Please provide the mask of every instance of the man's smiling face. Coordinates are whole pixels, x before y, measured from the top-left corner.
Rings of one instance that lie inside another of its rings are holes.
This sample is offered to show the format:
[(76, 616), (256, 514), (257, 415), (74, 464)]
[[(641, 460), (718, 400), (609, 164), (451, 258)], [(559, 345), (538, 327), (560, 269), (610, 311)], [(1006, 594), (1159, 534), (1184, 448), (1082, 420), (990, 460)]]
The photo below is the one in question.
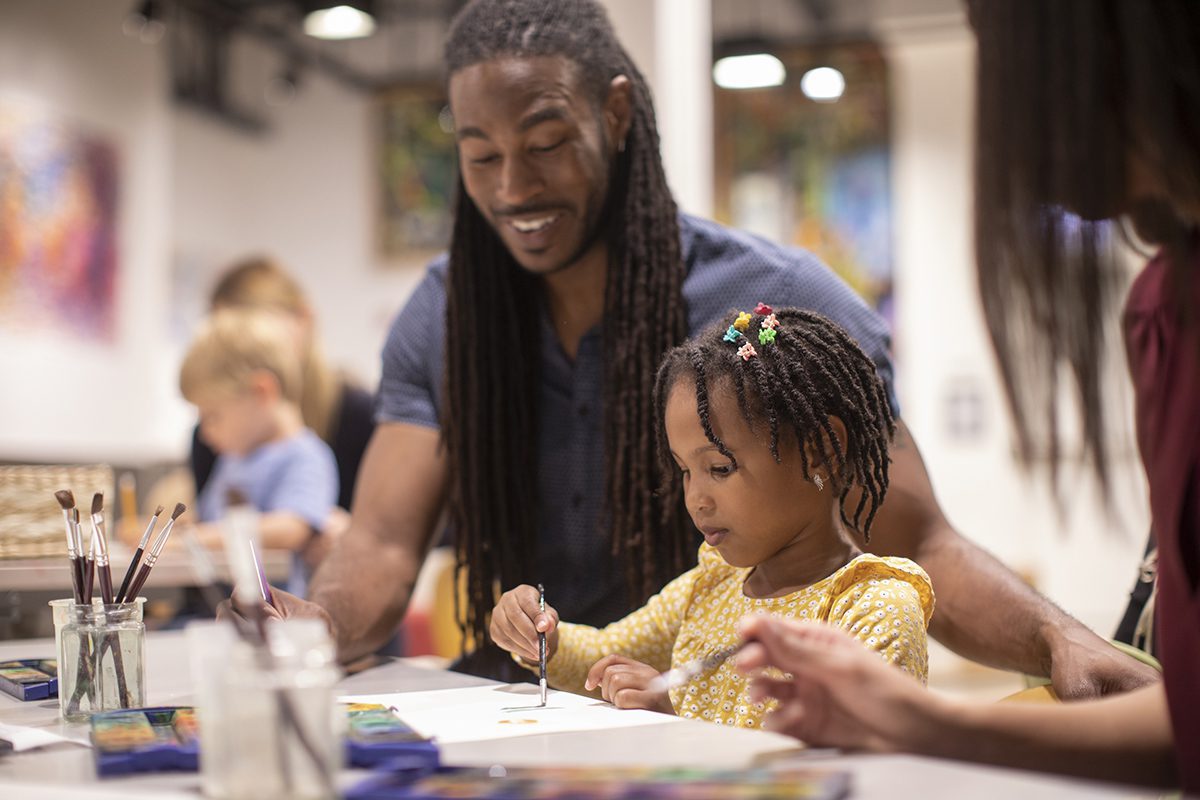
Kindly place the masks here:
[(574, 63), (562, 56), (496, 58), (458, 70), (449, 81), (450, 102), (455, 121), (461, 174), (468, 195), (519, 264), (533, 274), (547, 275), (572, 265), (597, 244), (597, 231), (608, 189), (614, 134), (612, 117), (602, 112), (579, 84)]

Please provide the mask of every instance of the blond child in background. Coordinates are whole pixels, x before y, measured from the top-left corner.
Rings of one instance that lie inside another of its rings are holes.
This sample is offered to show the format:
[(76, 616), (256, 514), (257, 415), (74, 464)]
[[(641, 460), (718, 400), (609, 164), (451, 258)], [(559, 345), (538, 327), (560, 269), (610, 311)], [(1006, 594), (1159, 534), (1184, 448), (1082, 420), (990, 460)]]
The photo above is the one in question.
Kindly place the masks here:
[[(185, 357), (180, 376), (181, 394), (198, 409), (201, 437), (218, 454), (211, 476), (197, 498), (198, 536), (207, 546), (220, 547), (223, 539), (214, 524), (224, 515), (230, 490), (236, 490), (257, 510), (262, 547), (301, 551), (321, 528), (336, 505), (338, 494), (337, 468), (331, 448), (303, 423), (299, 403), (301, 380), (295, 340), (300, 333), (290, 319), (278, 313), (225, 308), (214, 313), (202, 326)], [(307, 569), (297, 555), (287, 590), (303, 596), (307, 581)]]
[(934, 601), (928, 575), (911, 560), (862, 554), (847, 533), (854, 528), (867, 538), (888, 484), (888, 447), (894, 426), (886, 394), (872, 363), (845, 331), (817, 313), (759, 305), (754, 314), (736, 312), (700, 337), (668, 352), (659, 370), (655, 392), (660, 449), (670, 481), (682, 480), (686, 509), (704, 538), (697, 566), (670, 583), (642, 608), (602, 629), (561, 622), (550, 605), (540, 614), (537, 589), (523, 585), (504, 593), (493, 612), (490, 633), (495, 642), (529, 665), (538, 663), (538, 632), (547, 634), (549, 684), (569, 691), (599, 690), (602, 697), (622, 708), (644, 708), (743, 727), (759, 727), (775, 704), (751, 701), (746, 678), (735, 670), (732, 657), (706, 669), (685, 685), (663, 688), (660, 672), (704, 660), (738, 645), (737, 622), (749, 613), (827, 621), (849, 633), (866, 647), (923, 682), (927, 676), (927, 628)]

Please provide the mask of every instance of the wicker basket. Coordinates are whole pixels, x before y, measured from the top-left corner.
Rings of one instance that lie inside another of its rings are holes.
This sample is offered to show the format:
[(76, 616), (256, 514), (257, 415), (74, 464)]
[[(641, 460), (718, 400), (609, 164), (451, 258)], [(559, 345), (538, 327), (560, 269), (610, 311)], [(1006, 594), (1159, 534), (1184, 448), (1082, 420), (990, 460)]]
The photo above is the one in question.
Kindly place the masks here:
[[(103, 492), (107, 498), (115, 498), (113, 469), (106, 465), (88, 466), (0, 466), (0, 559), (66, 556), (66, 538), (61, 508), (54, 496), (55, 491), (67, 489), (73, 492), (82, 519), (87, 519), (95, 492)], [(85, 522), (84, 532), (91, 530)]]

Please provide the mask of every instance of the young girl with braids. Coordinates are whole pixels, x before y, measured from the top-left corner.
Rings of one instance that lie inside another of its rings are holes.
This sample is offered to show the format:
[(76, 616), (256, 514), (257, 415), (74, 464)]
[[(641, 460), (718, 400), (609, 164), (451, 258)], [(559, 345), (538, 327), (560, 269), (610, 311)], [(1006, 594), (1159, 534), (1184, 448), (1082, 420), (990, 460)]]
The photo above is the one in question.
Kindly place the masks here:
[(866, 537), (888, 486), (888, 447), (894, 426), (886, 394), (872, 362), (844, 330), (816, 313), (792, 309), (774, 310), (760, 303), (753, 313), (736, 312), (698, 338), (668, 351), (658, 371), (654, 397), (660, 455), (672, 483), (681, 480), (687, 512), (704, 537), (697, 566), (669, 583), (642, 608), (602, 629), (562, 622), (550, 604), (540, 613), (537, 589), (522, 585), (503, 594), (491, 617), (491, 638), (529, 666), (538, 664), (538, 633), (546, 633), (549, 684), (565, 690), (593, 691), (621, 708), (645, 708), (737, 726), (760, 727), (772, 704), (751, 702), (746, 678), (734, 669), (734, 658), (709, 666), (684, 685), (665, 688), (658, 676), (669, 668), (702, 663), (738, 644), (737, 622), (749, 613), (826, 621), (846, 631), (887, 661), (924, 682), (927, 674), (927, 626), (935, 601), (927, 574), (910, 560), (861, 554), (847, 534), (851, 527)]

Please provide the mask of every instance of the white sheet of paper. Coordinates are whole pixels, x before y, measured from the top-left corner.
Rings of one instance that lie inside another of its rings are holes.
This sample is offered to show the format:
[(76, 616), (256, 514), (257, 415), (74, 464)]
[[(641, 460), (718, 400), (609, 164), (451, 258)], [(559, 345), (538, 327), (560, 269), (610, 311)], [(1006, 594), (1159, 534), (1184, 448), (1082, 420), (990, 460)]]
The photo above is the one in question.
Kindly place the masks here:
[(530, 684), (497, 685), (421, 692), (347, 696), (339, 698), (340, 702), (377, 703), (394, 707), (401, 718), (415, 730), (442, 743), (479, 741), (558, 732), (612, 729), (666, 723), (675, 720), (674, 716), (643, 710), (621, 710), (603, 701), (567, 692), (550, 690), (546, 708), (538, 708), (538, 687)]
[(4, 739), (12, 743), (15, 751), (20, 752), (45, 746), (67, 742), (78, 744), (87, 744), (44, 729), (0, 723), (0, 739)]

